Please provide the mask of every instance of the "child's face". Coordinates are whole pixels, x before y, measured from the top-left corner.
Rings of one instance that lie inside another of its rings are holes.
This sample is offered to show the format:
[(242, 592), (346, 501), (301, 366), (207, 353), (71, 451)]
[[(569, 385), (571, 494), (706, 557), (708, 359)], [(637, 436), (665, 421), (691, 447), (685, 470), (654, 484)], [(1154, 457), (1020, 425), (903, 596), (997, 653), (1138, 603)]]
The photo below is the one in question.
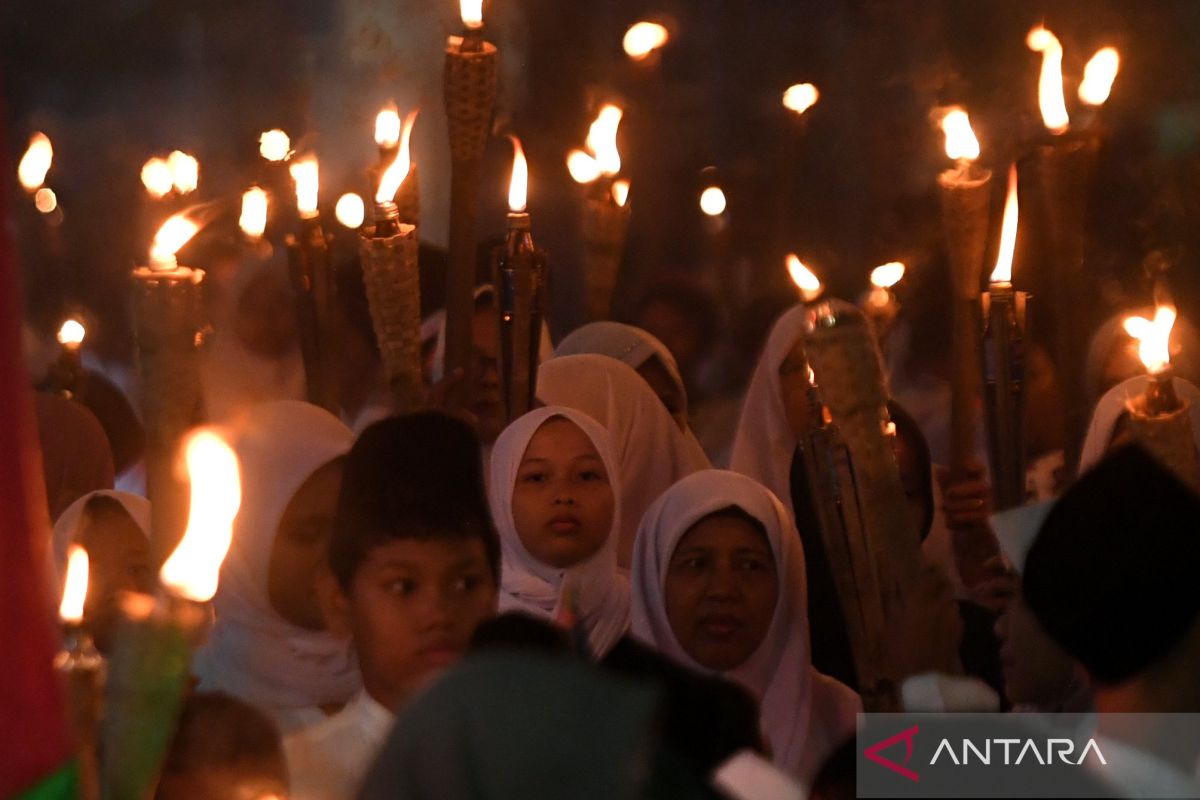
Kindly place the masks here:
[(517, 532), (523, 545), (532, 557), (555, 568), (564, 569), (579, 563), (598, 552), (611, 533), (615, 498), (604, 465), (591, 440), (577, 425), (561, 416), (546, 421), (531, 438), (519, 468), (512, 496), (512, 511)]
[(273, 545), (268, 573), (268, 595), (273, 608), (289, 623), (311, 630), (322, 630), (325, 625), (316, 590), (317, 575), (327, 562), (328, 549), (345, 460), (338, 459), (320, 468), (310, 476), (291, 499), (281, 519)]
[(717, 514), (709, 516), (692, 526), (679, 541), (669, 563), (664, 588), (666, 610), (671, 629), (685, 652), (704, 667), (720, 671), (736, 668), (750, 658), (764, 640), (774, 615), (778, 591), (777, 569), (771, 549), (763, 534), (747, 521), (733, 516)]
[(84, 611), (84, 620), (92, 633), (98, 648), (106, 652), (121, 616), (119, 601), (121, 592), (153, 593), (155, 585), (149, 542), (132, 518), (122, 509), (86, 514), (74, 540), (88, 552), (89, 560), (88, 588)]
[(473, 538), (395, 539), (374, 547), (356, 571), (348, 589), (336, 593), (332, 626), (353, 636), (366, 690), (380, 703), (395, 710), (423, 684), (462, 657), (477, 626), (495, 613), (497, 589), (482, 539)]

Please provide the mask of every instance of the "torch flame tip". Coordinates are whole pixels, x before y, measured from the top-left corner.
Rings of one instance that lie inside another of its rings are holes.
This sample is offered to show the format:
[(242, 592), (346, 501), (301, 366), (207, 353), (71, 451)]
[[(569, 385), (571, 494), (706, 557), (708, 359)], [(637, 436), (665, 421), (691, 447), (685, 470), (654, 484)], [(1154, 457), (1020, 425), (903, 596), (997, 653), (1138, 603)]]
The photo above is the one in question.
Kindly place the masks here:
[(515, 213), (525, 212), (527, 208), (529, 174), (527, 161), (520, 141), (517, 136), (510, 134), (509, 137), (513, 145), (514, 154), (513, 159), (513, 166), (508, 198), (510, 212)]
[(1168, 304), (1161, 304), (1156, 307), (1153, 321), (1140, 316), (1129, 316), (1124, 321), (1123, 326), (1127, 334), (1139, 343), (1138, 351), (1139, 357), (1149, 374), (1158, 374), (1170, 367), (1170, 354), (1169, 341), (1177, 315), (1175, 307)]
[(977, 138), (971, 126), (967, 112), (960, 107), (955, 106), (947, 109), (941, 120), (941, 127), (945, 135), (945, 150), (949, 158), (961, 161), (973, 161), (980, 156), (980, 146)]
[(639, 21), (628, 28), (623, 39), (623, 49), (630, 58), (636, 61), (644, 60), (654, 51), (665, 45), (669, 39), (669, 32), (667, 28), (659, 23), (647, 21)]
[(18, 177), (20, 182), (25, 189), (32, 192), (42, 186), (53, 161), (53, 149), (52, 142), (46, 134), (39, 131), (32, 133), (27, 149), (18, 165)]
[(894, 261), (879, 266), (872, 270), (870, 277), (871, 284), (877, 288), (888, 289), (892, 288), (902, 280), (907, 269), (902, 262)]
[(810, 302), (816, 299), (823, 290), (823, 285), (816, 274), (803, 263), (795, 253), (789, 253), (786, 258), (787, 267), (791, 278), (793, 282), (801, 292), (804, 302)]
[(60, 620), (68, 624), (78, 624), (82, 622), (88, 586), (89, 568), (89, 557), (85, 548), (76, 544), (71, 544), (68, 549), (68, 558), (64, 588), (59, 609)]
[(62, 323), (56, 337), (58, 342), (63, 345), (77, 347), (82, 344), (86, 335), (86, 330), (82, 322), (75, 318), (69, 318)]
[(800, 83), (790, 86), (783, 94), (783, 105), (790, 110), (798, 114), (803, 114), (819, 100), (820, 94), (816, 86), (810, 83)]
[(1019, 215), (1018, 192), (1018, 176), (1015, 163), (1010, 166), (1008, 177), (1006, 200), (1002, 219), (1001, 234), (996, 266), (990, 277), (991, 283), (1011, 284), (1012, 270)]

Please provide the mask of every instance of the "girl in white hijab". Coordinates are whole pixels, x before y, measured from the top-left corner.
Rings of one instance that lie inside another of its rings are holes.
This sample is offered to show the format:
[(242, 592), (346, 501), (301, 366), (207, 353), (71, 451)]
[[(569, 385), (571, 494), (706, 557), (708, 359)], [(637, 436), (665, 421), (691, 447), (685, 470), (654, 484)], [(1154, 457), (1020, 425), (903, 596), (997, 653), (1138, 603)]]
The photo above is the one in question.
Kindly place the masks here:
[[(790, 514), (773, 494), (755, 481), (731, 471), (705, 470), (686, 477), (661, 496), (645, 516), (637, 537), (632, 574), (632, 634), (672, 659), (701, 672), (717, 673), (745, 687), (760, 704), (760, 723), (776, 765), (810, 785), (823, 761), (852, 734), (861, 701), (848, 687), (814, 670), (810, 660), (804, 553)], [(711, 579), (699, 595), (679, 592), (672, 583), (678, 569), (700, 571), (711, 568), (703, 555), (687, 553), (675, 558), (680, 544), (702, 522), (731, 511), (757, 522), (754, 528), (765, 534), (773, 576), (756, 560), (755, 569), (743, 568), (757, 583), (774, 579), (775, 596), (772, 608), (746, 599), (755, 591), (740, 583), (735, 591)], [(703, 653), (693, 636), (677, 629), (689, 613), (702, 621), (705, 607), (730, 618), (741, 617), (737, 629), (765, 629), (757, 643), (748, 642), (749, 655), (739, 664), (720, 666), (702, 663), (693, 653)]]
[[(577, 623), (587, 632), (590, 652), (601, 659), (629, 627), (629, 588), (627, 579), (618, 573), (616, 555), (620, 481), (605, 429), (584, 413), (560, 406), (538, 408), (515, 420), (501, 433), (492, 452), (489, 497), (492, 515), (500, 536), (502, 561), (499, 612), (519, 611), (550, 620)], [(602, 538), (599, 548), (574, 563), (553, 565), (530, 552), (537, 547), (549, 514), (561, 515), (563, 527), (573, 524), (572, 543), (565, 536), (560, 543), (585, 553), (587, 540)], [(576, 427), (590, 442), (595, 454), (576, 444), (576, 452), (549, 452), (548, 442), (534, 442), (550, 423), (561, 420)], [(513, 512), (518, 504), (522, 514)]]
[[(1127, 411), (1127, 403), (1144, 393), (1150, 379), (1148, 375), (1142, 374), (1128, 379), (1110, 389), (1102, 396), (1094, 410), (1082, 447), (1078, 471), (1081, 475), (1099, 462), (1111, 447), (1119, 424)], [(1180, 377), (1174, 377), (1173, 382), (1176, 393), (1181, 402), (1188, 402), (1193, 441), (1200, 447), (1200, 389), (1190, 382)]]
[[(250, 412), (234, 439), (243, 482), (243, 502), (235, 522), (231, 549), (222, 567), (214, 606), (217, 621), (208, 642), (196, 656), (195, 669), (201, 691), (221, 691), (256, 706), (273, 717), (283, 733), (324, 718), (323, 709), (344, 704), (360, 687), (360, 677), (348, 642), (323, 630), (318, 609), (303, 625), (284, 617), (271, 574), (289, 567), (288, 596), (315, 597), (310, 570), (294, 555), (299, 548), (318, 564), (327, 545), (340, 479), (340, 469), (330, 477), (327, 470), (350, 450), (354, 436), (342, 422), (325, 410), (303, 402), (283, 401), (259, 405)], [(312, 478), (323, 494), (296, 521), (296, 534), (283, 530), (302, 487), (312, 487)], [(298, 621), (298, 612), (287, 611), (288, 616)]]
[(611, 357), (630, 365), (649, 383), (685, 435), (689, 434), (686, 388), (674, 357), (660, 340), (641, 328), (612, 321), (599, 321), (586, 324), (567, 335), (556, 347), (553, 355), (560, 356), (592, 353)]
[(540, 366), (537, 383), (537, 399), (548, 405), (562, 405), (582, 411), (600, 423), (608, 432), (621, 477), (620, 517), (621, 523), (617, 549), (618, 565), (628, 570), (638, 526), (645, 511), (660, 494), (681, 478), (710, 465), (699, 446), (691, 447), (650, 387), (631, 367), (607, 356), (586, 354), (551, 358)]

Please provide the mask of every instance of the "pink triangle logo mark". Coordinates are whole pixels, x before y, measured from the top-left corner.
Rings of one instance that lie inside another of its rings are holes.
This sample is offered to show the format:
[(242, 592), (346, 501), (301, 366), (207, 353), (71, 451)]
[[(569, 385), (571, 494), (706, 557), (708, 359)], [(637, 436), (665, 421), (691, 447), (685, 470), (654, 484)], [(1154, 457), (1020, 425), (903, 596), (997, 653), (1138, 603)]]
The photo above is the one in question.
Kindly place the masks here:
[[(913, 751), (913, 737), (919, 732), (919, 726), (914, 726), (865, 748), (864, 755), (870, 760), (915, 782), (919, 781), (918, 773), (906, 766), (911, 758)], [(898, 764), (880, 755), (880, 751), (888, 748), (903, 740), (907, 746), (903, 764)]]

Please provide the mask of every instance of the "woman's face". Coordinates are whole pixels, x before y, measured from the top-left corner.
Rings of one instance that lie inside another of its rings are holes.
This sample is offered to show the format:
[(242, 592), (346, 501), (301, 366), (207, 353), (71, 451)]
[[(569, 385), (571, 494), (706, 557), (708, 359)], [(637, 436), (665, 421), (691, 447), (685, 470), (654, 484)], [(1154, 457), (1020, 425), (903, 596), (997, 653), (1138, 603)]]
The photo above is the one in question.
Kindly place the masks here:
[(704, 518), (692, 526), (680, 540), (669, 562), (663, 589), (668, 620), (675, 637), (687, 654), (705, 668), (723, 672), (733, 669), (747, 661), (764, 641), (773, 618), (778, 596), (778, 578), (775, 560), (767, 539), (757, 527), (738, 515), (717, 513)]
[(614, 511), (614, 495), (604, 464), (590, 438), (574, 423), (562, 417), (555, 417), (545, 422), (531, 438), (519, 468), (512, 494), (512, 509), (516, 530), (524, 547), (533, 558), (552, 567), (564, 569), (580, 563), (600, 550), (611, 533)]
[(309, 630), (323, 630), (325, 625), (316, 589), (317, 577), (327, 562), (329, 545), (345, 459), (338, 459), (316, 470), (293, 495), (281, 519), (272, 549), (268, 573), (268, 596), (273, 608), (288, 622)]
[(637, 372), (646, 381), (675, 421), (680, 430), (687, 430), (688, 420), (686, 397), (681, 389), (672, 379), (668, 371), (657, 357), (651, 357), (637, 368)]

